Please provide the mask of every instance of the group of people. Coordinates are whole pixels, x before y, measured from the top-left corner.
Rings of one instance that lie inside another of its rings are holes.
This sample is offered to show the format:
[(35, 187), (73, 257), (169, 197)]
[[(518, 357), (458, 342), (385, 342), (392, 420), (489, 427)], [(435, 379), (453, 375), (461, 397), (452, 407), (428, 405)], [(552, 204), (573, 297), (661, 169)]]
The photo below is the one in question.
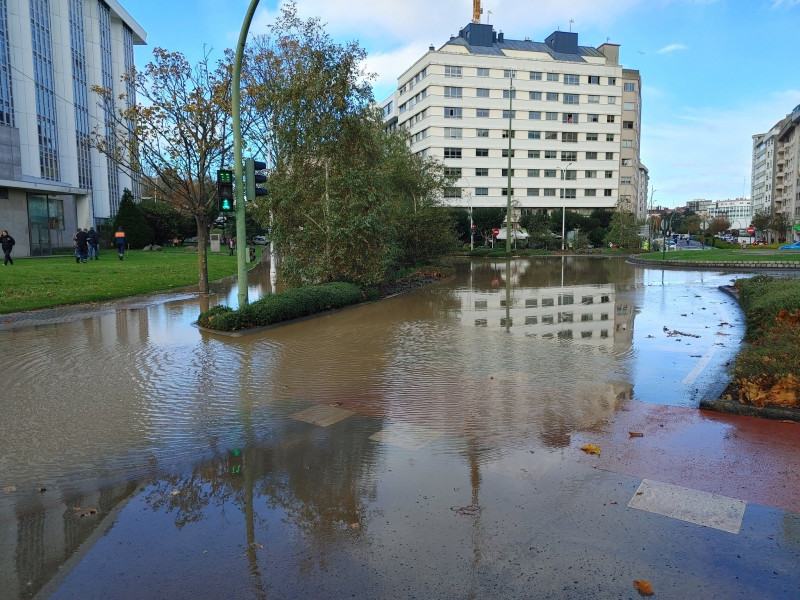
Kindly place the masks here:
[(78, 228), (73, 237), (73, 246), (75, 249), (75, 255), (76, 263), (86, 263), (88, 259), (99, 260), (99, 235), (93, 227), (88, 228)]

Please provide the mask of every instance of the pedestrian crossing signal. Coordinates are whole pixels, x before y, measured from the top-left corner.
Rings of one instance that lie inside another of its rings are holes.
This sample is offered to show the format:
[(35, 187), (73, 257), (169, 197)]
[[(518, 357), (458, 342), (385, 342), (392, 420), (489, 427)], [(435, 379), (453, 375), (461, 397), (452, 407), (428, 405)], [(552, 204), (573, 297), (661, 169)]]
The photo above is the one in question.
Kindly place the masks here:
[(233, 195), (233, 173), (231, 170), (223, 169), (218, 171), (217, 183), (218, 187), (218, 207), (220, 212), (231, 212), (234, 210)]

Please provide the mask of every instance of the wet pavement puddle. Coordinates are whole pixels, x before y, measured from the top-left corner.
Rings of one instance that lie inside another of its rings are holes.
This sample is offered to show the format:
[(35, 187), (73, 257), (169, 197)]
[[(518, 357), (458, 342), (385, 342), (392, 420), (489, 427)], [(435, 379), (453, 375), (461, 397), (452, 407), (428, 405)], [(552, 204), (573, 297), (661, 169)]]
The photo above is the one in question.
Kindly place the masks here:
[(430, 430), (426, 428), (404, 423), (391, 423), (378, 432), (370, 436), (369, 439), (380, 442), (396, 446), (409, 450), (419, 450), (442, 436), (441, 432)]
[(293, 419), (305, 422), (322, 427), (327, 427), (344, 419), (354, 414), (352, 411), (335, 407), (323, 405), (317, 405), (291, 415)]
[(736, 534), (740, 531), (747, 503), (733, 498), (645, 479), (629, 503), (629, 507)]

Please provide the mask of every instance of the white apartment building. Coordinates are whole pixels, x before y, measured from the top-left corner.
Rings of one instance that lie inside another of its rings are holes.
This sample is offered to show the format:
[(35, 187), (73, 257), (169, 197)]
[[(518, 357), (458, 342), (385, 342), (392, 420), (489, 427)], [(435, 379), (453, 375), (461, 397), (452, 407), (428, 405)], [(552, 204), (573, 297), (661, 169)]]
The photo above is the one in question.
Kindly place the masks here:
[(730, 229), (746, 230), (752, 223), (753, 212), (751, 199), (747, 198), (736, 198), (734, 199), (717, 200), (697, 199), (687, 202), (686, 208), (711, 220), (719, 216), (727, 219), (730, 223)]
[(561, 209), (588, 213), (595, 209), (626, 209), (643, 218), (647, 208), (647, 171), (640, 161), (641, 81), (638, 71), (623, 68), (619, 63), (619, 45), (607, 43), (597, 48), (578, 46), (578, 33), (556, 31), (543, 42), (507, 39), (490, 25), (472, 22), (437, 50), (433, 46), (398, 78), (398, 91), (381, 104), (386, 124), (407, 129), (411, 151), (439, 159), (459, 181), (444, 193), (449, 204), (465, 207), (506, 207), (510, 168), (512, 204), (517, 211)]
[(113, 115), (99, 106), (90, 88), (95, 85), (113, 89), (116, 97), (126, 93), (129, 102), (135, 102), (133, 88), (122, 83), (120, 77), (134, 66), (133, 46), (145, 43), (146, 33), (116, 0), (0, 0), (0, 227), (9, 231), (16, 241), (15, 254), (20, 256), (47, 255), (57, 248), (69, 247), (76, 227), (99, 226), (115, 215), (124, 189), (128, 188), (139, 199), (139, 185), (103, 155), (89, 147), (91, 131), (100, 130), (110, 139), (114, 137)]
[(775, 154), (774, 195), (773, 200), (775, 213), (784, 215), (787, 225), (787, 231), (781, 232), (789, 242), (800, 238), (800, 169), (797, 164), (800, 159), (800, 104), (793, 111), (781, 124), (781, 128), (777, 136), (775, 147)]
[(751, 182), (751, 196), (753, 203), (753, 214), (760, 212), (768, 214), (772, 213), (772, 199), (774, 180), (774, 146), (776, 137), (780, 129), (781, 121), (774, 126), (769, 132), (752, 136), (753, 142)]

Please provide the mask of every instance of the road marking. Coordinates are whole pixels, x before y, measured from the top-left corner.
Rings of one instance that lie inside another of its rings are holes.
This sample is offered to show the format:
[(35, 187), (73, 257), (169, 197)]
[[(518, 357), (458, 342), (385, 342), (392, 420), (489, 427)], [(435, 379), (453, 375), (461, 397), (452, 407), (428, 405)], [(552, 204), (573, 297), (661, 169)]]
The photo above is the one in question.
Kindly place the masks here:
[(682, 381), (682, 384), (687, 385), (691, 385), (699, 376), (708, 364), (718, 349), (716, 346), (711, 346), (709, 349), (698, 362), (696, 366), (692, 369)]
[(393, 423), (386, 426), (380, 431), (370, 436), (369, 439), (380, 442), (401, 447), (410, 450), (418, 450), (426, 445), (442, 436), (442, 433), (422, 427), (403, 423)]
[(323, 405), (317, 405), (291, 415), (292, 418), (322, 427), (326, 427), (355, 414), (351, 411), (336, 407)]
[(560, 458), (548, 452), (536, 451), (508, 455), (486, 464), (484, 468), (488, 471), (520, 479), (536, 484), (552, 465), (560, 462)]
[(634, 508), (735, 534), (739, 533), (747, 502), (724, 496), (645, 479), (627, 506)]

